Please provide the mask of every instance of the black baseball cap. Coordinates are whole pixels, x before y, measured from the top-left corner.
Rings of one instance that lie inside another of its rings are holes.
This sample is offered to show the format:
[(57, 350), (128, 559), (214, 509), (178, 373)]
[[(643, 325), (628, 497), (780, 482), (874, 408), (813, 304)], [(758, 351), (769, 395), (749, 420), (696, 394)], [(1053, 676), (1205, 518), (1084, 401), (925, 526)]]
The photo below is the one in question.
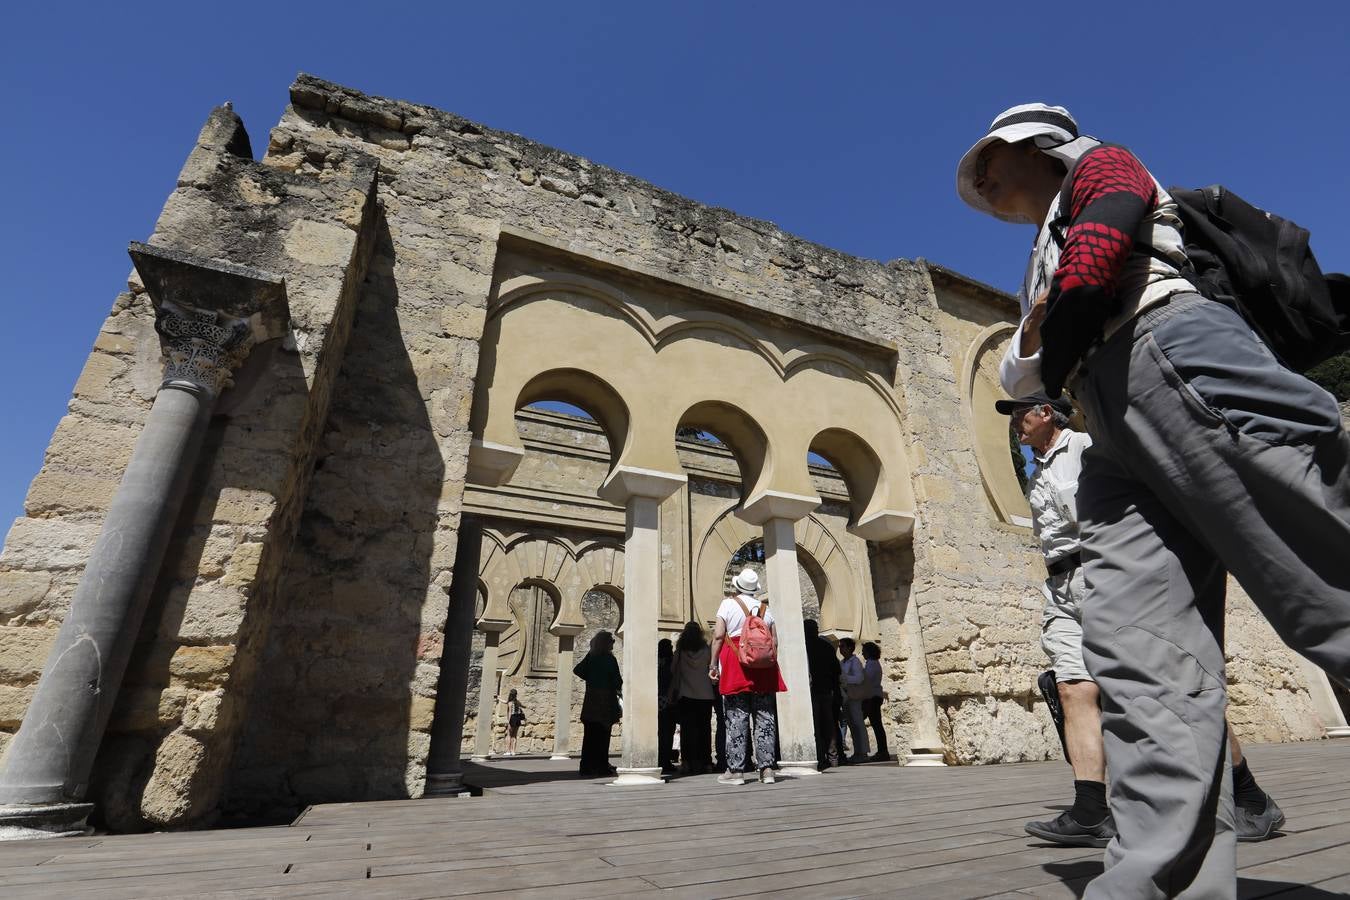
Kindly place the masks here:
[(1072, 405), (1063, 397), (1051, 399), (1042, 394), (1038, 394), (1019, 399), (1005, 399), (996, 401), (995, 406), (997, 412), (1003, 415), (1011, 415), (1015, 410), (1035, 406), (1050, 405), (1054, 410), (1071, 417), (1074, 413)]

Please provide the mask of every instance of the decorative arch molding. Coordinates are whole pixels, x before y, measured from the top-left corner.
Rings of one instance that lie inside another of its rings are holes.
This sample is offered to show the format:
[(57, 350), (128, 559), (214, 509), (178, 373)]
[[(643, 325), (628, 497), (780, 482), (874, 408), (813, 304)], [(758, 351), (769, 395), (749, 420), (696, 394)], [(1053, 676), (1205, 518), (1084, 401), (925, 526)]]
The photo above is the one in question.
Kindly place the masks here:
[(767, 486), (760, 483), (769, 470), (773, 461), (770, 441), (759, 422), (737, 404), (720, 400), (703, 400), (691, 404), (678, 419), (677, 429), (688, 426), (706, 430), (722, 439), (735, 458), (740, 472), (742, 496), (753, 497), (763, 492)]
[(508, 535), (494, 529), (484, 529), (482, 560), (480, 564), (480, 583), (484, 586), (488, 602), (477, 626), (482, 631), (503, 631), (511, 626), (514, 615), (509, 606), (510, 593), (523, 584), (541, 585), (554, 594), (557, 604), (556, 614), (550, 630), (561, 629), (565, 634), (571, 627), (581, 627), (579, 580), (576, 544), (564, 538), (552, 536), (544, 537), (534, 534)]
[[(993, 410), (993, 402), (1007, 397), (997, 378), (981, 374), (981, 368), (995, 364), (1002, 357), (998, 346), (1016, 334), (1017, 326), (1009, 323), (995, 323), (982, 330), (972, 341), (965, 353), (960, 371), (959, 391), (963, 416), (966, 421), (985, 493), (998, 519), (1012, 525), (1027, 527), (1031, 525), (1030, 509), (1008, 461), (1008, 421)], [(998, 354), (996, 358), (988, 358), (990, 353)]]
[(542, 271), (532, 274), (517, 276), (499, 284), (496, 298), (489, 298), (487, 319), (491, 322), (510, 309), (538, 299), (544, 299), (571, 292), (599, 300), (630, 324), (656, 352), (675, 341), (702, 331), (719, 332), (731, 337), (759, 356), (785, 381), (814, 363), (823, 362), (841, 366), (870, 388), (892, 412), (897, 422), (902, 420), (902, 412), (889, 384), (877, 374), (869, 371), (860, 357), (846, 350), (823, 344), (797, 346), (783, 351), (771, 342), (757, 336), (736, 317), (713, 310), (691, 310), (681, 316), (667, 316), (657, 319), (625, 292), (603, 281), (575, 273), (556, 271)]
[[(843, 546), (827, 524), (813, 513), (795, 522), (794, 533), (799, 557), (809, 562), (823, 578), (824, 583), (817, 588), (821, 609), (820, 630), (853, 635), (873, 634), (876, 630), (876, 615), (864, 581), (849, 560)], [(695, 617), (702, 622), (712, 621), (723, 597), (723, 576), (731, 556), (746, 544), (763, 538), (763, 531), (734, 515), (736, 505), (730, 502), (696, 543), (694, 586)]]
[[(753, 521), (789, 502), (795, 510), (818, 502), (806, 459), (812, 436), (802, 428), (803, 420), (850, 431), (887, 465), (869, 467), (880, 475), (854, 479), (876, 490), (858, 493), (852, 531), (869, 541), (887, 541), (908, 535), (915, 519), (900, 404), (887, 378), (870, 371), (864, 357), (825, 342), (781, 349), (749, 324), (722, 311), (681, 307), (677, 313), (588, 275), (544, 269), (501, 281), (490, 298), (474, 403), (468, 477), (472, 483), (499, 486), (509, 481), (525, 452), (514, 418), (519, 405), (551, 395), (591, 411), (611, 439), (611, 466), (599, 490), (602, 498), (622, 505), (634, 494), (649, 496), (685, 479), (675, 447), (674, 432), (687, 410), (738, 407), (732, 420), (747, 433), (735, 448), (742, 462), (744, 513)], [(704, 350), (687, 345), (700, 336), (721, 346)], [(540, 302), (539, 315), (506, 315)]]

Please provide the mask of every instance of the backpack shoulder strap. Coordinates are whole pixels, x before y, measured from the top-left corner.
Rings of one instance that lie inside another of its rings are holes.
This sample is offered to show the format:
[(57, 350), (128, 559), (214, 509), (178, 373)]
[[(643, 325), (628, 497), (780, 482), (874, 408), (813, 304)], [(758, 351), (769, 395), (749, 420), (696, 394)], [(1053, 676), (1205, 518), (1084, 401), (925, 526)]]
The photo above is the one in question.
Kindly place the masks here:
[(1051, 236), (1061, 251), (1065, 245), (1067, 228), (1072, 216), (1072, 195), (1074, 184), (1079, 168), (1088, 157), (1099, 150), (1107, 148), (1120, 148), (1121, 145), (1102, 143), (1085, 152), (1070, 166), (1062, 182), (1058, 198), (1058, 214), (1050, 224)]
[(768, 603), (766, 599), (765, 601), (761, 601), (759, 609), (757, 613), (757, 618), (763, 619), (767, 609)]
[(732, 599), (734, 599), (740, 607), (747, 619), (747, 620), (752, 616), (748, 608), (738, 595), (733, 595)]

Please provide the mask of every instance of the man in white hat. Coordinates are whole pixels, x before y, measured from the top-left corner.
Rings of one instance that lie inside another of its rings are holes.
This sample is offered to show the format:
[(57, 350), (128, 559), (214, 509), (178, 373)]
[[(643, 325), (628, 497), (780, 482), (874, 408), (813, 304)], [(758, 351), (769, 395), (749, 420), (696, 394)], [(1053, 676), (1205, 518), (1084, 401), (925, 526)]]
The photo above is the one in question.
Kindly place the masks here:
[[(1223, 636), (1225, 572), (1232, 572), (1284, 640), (1337, 678), (1350, 679), (1350, 568), (1343, 559), (1350, 542), (1350, 444), (1332, 396), (1280, 364), (1235, 311), (1200, 296), (1180, 274), (1186, 260), (1173, 200), (1129, 151), (1082, 135), (1066, 109), (1033, 102), (1002, 112), (957, 167), (957, 192), (970, 206), (1004, 220), (1031, 224), (1038, 229), (1021, 290), (1023, 318), (1000, 369), (1009, 396), (1058, 395), (1067, 387), (1084, 411), (1094, 445), (1084, 454), (1078, 501), (1087, 592), (1083, 607), (1084, 659), (1101, 692), (1111, 807), (1118, 833), (1106, 850), (1106, 871), (1088, 886), (1086, 897), (1236, 896), (1231, 770), (1228, 764)], [(1061, 187), (1072, 166), (1066, 210), (1059, 209)]]

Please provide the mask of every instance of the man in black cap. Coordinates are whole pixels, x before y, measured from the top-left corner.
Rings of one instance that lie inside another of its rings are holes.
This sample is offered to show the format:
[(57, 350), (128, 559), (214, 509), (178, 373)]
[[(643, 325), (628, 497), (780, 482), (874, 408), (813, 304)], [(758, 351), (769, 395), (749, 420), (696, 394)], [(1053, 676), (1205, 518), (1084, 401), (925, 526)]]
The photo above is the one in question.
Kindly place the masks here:
[(1041, 839), (1071, 845), (1105, 847), (1117, 831), (1107, 806), (1098, 688), (1088, 672), (1082, 656), (1082, 603), (1085, 593), (1076, 498), (1084, 451), (1092, 445), (1089, 436), (1069, 427), (1073, 407), (1066, 400), (1039, 396), (996, 402), (996, 411), (1009, 416), (1018, 442), (1033, 449), (1037, 466), (1027, 485), (1034, 528), (1048, 571), (1042, 590), (1045, 600), (1040, 644), (1050, 660), (1063, 718), (1064, 749), (1075, 774), (1073, 806), (1052, 820), (1027, 822), (1025, 831)]
[[(1098, 688), (1083, 660), (1082, 603), (1086, 594), (1076, 499), (1083, 455), (1092, 443), (1089, 436), (1070, 427), (1073, 408), (1066, 400), (1039, 395), (1016, 400), (1000, 400), (994, 405), (999, 413), (1011, 416), (1011, 426), (1019, 442), (1033, 449), (1036, 466), (1027, 486), (1034, 530), (1046, 562), (1047, 576), (1042, 589), (1046, 602), (1042, 622), (1041, 646), (1052, 664), (1047, 676), (1054, 681), (1052, 689), (1062, 712), (1062, 735), (1066, 756), (1075, 773), (1073, 806), (1053, 820), (1027, 822), (1024, 830), (1036, 837), (1061, 844), (1105, 847), (1116, 830), (1106, 804), (1105, 767)], [(1230, 730), (1230, 741), (1237, 799), (1235, 814), (1238, 841), (1264, 841), (1284, 824), (1284, 815), (1276, 803), (1258, 787)]]

